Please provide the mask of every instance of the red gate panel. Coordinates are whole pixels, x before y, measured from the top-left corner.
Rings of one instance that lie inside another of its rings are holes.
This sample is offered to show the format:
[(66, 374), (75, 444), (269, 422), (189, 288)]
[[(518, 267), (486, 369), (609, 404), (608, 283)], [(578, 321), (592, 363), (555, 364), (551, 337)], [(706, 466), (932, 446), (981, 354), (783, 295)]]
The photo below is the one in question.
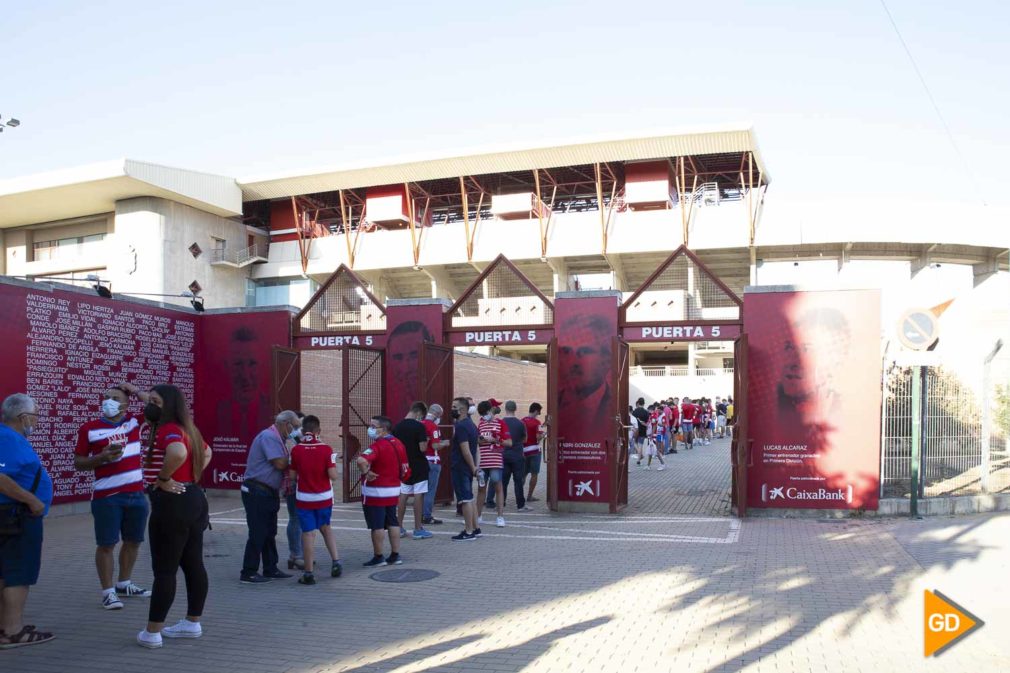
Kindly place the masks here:
[(742, 334), (735, 343), (734, 372), (734, 413), (731, 448), (733, 486), (732, 491), (732, 498), (739, 518), (747, 515), (747, 470), (750, 459), (750, 444), (747, 427), (747, 373), (748, 343), (746, 334)]
[(274, 415), (286, 410), (297, 410), (301, 408), (301, 394), (300, 361), (299, 352), (297, 351), (274, 346), (272, 353), (272, 381), (271, 402)]
[(343, 450), (343, 502), (361, 501), (361, 472), (356, 463), (356, 459), (362, 448), (368, 445), (367, 431), (372, 416), (383, 414), (384, 386), (384, 351), (348, 346), (344, 353), (342, 371), (342, 418), (341, 423)]
[[(438, 403), (446, 414), (450, 413), (453, 396), (454, 376), (454, 351), (452, 347), (429, 343), (424, 343), (420, 360), (422, 399), (427, 405)], [(438, 452), (443, 466), (436, 489), (435, 499), (437, 503), (446, 504), (451, 503), (454, 496), (449, 467), (451, 448), (447, 446)], [(443, 437), (449, 437), (452, 430), (442, 427)]]

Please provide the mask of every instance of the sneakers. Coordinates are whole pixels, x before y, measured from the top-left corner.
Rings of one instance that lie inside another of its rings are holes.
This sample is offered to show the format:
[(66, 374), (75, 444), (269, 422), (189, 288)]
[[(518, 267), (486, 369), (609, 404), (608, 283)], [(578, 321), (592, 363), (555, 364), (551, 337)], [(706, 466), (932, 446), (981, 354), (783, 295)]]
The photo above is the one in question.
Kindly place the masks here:
[(667, 468), (663, 465), (661, 465), (657, 467), (657, 471), (663, 471)]
[(131, 581), (122, 586), (117, 584), (116, 589), (117, 594), (129, 597), (150, 597), (152, 592), (137, 585)]
[(479, 527), (477, 528), (476, 528), (472, 535), (476, 538), (482, 537), (482, 532), (480, 527)]
[(331, 569), (331, 577), (340, 577), (342, 574), (342, 565), (340, 560), (336, 560), (332, 562)]
[(137, 642), (140, 646), (150, 649), (155, 649), (163, 647), (163, 641), (161, 633), (150, 633), (145, 629), (138, 633)]
[(115, 591), (113, 591), (103, 595), (102, 604), (103, 609), (110, 610), (118, 610), (123, 608), (124, 606), (122, 602)]
[(423, 519), (423, 524), (428, 525), (440, 525), (443, 523), (442, 520), (437, 519), (433, 517), (428, 517)]
[(644, 469), (647, 471), (649, 471), (651, 470), (651, 466), (647, 465), (646, 465)]
[(500, 516), (496, 518), (496, 527), (501, 528), (505, 527), (505, 518)]
[(373, 556), (371, 560), (362, 564), (365, 567), (372, 567), (383, 566), (387, 565), (386, 559), (380, 554)]
[(293, 575), (283, 572), (279, 570), (276, 570), (269, 573), (264, 573), (263, 576), (269, 579), (282, 579), (291, 578)]
[(464, 530), (457, 535), (451, 537), (451, 540), (456, 541), (471, 541), (476, 539), (478, 536), (474, 533), (468, 533)]
[(306, 572), (296, 581), (300, 584), (307, 585), (315, 585), (316, 581), (313, 572)]
[(517, 509), (519, 510), (516, 510), (522, 512), (528, 512), (533, 511), (535, 510), (527, 505)]
[(540, 499), (532, 496), (530, 496), (526, 498), (527, 503), (528, 502), (539, 502)]
[(272, 580), (257, 573), (258, 574), (246, 575), (240, 575), (240, 583), (245, 584), (261, 584), (268, 583)]
[(391, 553), (390, 556), (385, 559), (385, 565), (402, 565), (403, 561), (399, 553)]
[(169, 638), (198, 638), (202, 636), (202, 625), (198, 622), (192, 622), (184, 619), (172, 626), (165, 627), (162, 631), (161, 636)]
[(407, 537), (407, 533), (406, 530), (402, 527), (400, 527), (400, 538), (402, 539)]
[(479, 515), (477, 519), (477, 523), (480, 524), (484, 523), (482, 514), (480, 515)]
[(412, 538), (416, 540), (432, 538), (433, 534), (426, 530), (423, 529), (413, 530)]

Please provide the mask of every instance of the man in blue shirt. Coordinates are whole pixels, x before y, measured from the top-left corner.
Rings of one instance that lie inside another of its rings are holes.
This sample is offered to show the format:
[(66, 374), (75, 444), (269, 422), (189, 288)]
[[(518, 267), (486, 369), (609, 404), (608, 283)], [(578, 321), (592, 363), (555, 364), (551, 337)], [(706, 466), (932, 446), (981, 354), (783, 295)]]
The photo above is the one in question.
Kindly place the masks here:
[(27, 395), (19, 393), (7, 397), (2, 404), (2, 424), (0, 428), (0, 505), (23, 504), (28, 510), (23, 519), (22, 531), (17, 535), (0, 538), (0, 650), (46, 642), (53, 639), (53, 634), (37, 631), (34, 626), (23, 626), (22, 617), (30, 586), (37, 583), (41, 561), (41, 552), (43, 536), (43, 517), (48, 513), (53, 495), (53, 485), (50, 477), (27, 439), (38, 421), (38, 412), (34, 400)]
[[(275, 423), (259, 433), (254, 440), (250, 448), (241, 494), (249, 531), (240, 579), (244, 584), (259, 584), (275, 579), (291, 578), (290, 574), (280, 571), (278, 567), (279, 558), (276, 546), (277, 521), (280, 504), (280, 491), (284, 474), (289, 462), (285, 442), (288, 438), (297, 440), (300, 436), (301, 422), (296, 412), (286, 410), (277, 415)], [(263, 574), (257, 574), (262, 560)]]
[(454, 420), (454, 429), (451, 444), (450, 466), (452, 482), (457, 502), (462, 506), (465, 529), (459, 534), (451, 538), (455, 541), (470, 541), (480, 536), (481, 532), (476, 523), (477, 516), (473, 490), (473, 479), (476, 473), (478, 446), (478, 434), (476, 426), (469, 416), (469, 401), (465, 398), (456, 398), (452, 404), (452, 416)]

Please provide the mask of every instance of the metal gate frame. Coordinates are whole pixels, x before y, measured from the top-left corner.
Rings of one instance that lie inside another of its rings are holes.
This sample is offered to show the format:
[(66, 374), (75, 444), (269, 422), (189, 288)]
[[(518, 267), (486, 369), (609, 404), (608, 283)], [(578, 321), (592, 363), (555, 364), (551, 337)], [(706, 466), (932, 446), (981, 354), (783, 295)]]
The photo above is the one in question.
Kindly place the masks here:
[(614, 441), (612, 449), (608, 451), (611, 461), (611, 488), (609, 508), (610, 513), (616, 513), (628, 504), (628, 491), (629, 463), (627, 437), (622, 421), (625, 402), (628, 398), (630, 391), (630, 345), (620, 337), (613, 337), (614, 366), (614, 378), (617, 394), (614, 399)]
[[(342, 361), (342, 415), (341, 424), (343, 455), (342, 501), (346, 503), (361, 501), (361, 473), (355, 462), (363, 444), (362, 440), (352, 431), (352, 428), (365, 437), (364, 442), (367, 446), (367, 431), (372, 415), (382, 415), (385, 395), (385, 359), (383, 350), (345, 345)], [(365, 384), (371, 384), (377, 375), (377, 394), (373, 389), (365, 399), (352, 401), (352, 394)], [(355, 367), (352, 372), (352, 360), (356, 360)]]
[(734, 358), (734, 423), (732, 431), (731, 453), (732, 471), (732, 502), (736, 506), (737, 516), (741, 518), (747, 516), (747, 476), (752, 457), (747, 425), (747, 393), (748, 339), (745, 332), (735, 341)]
[[(426, 342), (422, 346), (419, 365), (421, 372), (421, 398), (426, 404), (437, 403), (442, 406), (443, 411), (450, 410), (454, 394), (454, 347)], [(436, 487), (435, 502), (439, 504), (449, 504), (453, 501), (454, 495), (449, 468), (451, 447), (445, 447), (438, 452), (443, 467)], [(444, 436), (451, 437), (451, 425), (448, 432), (444, 426), (440, 428)]]
[[(557, 449), (559, 440), (556, 423), (549, 413), (545, 419), (547, 427), (547, 435), (544, 447), (544, 460), (547, 466), (547, 495), (548, 507), (550, 511), (558, 511), (558, 453)], [(547, 410), (556, 416), (558, 407), (559, 389), (558, 371), (559, 355), (558, 342), (556, 336), (549, 342), (547, 352)]]

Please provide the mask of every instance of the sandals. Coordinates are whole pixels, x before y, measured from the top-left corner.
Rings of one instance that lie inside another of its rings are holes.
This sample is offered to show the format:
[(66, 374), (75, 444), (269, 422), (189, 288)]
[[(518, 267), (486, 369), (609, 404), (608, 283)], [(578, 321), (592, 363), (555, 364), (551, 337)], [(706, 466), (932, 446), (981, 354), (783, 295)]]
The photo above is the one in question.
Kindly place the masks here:
[(35, 626), (31, 625), (26, 625), (18, 633), (11, 635), (5, 635), (0, 636), (0, 649), (11, 649), (31, 645), (39, 644), (53, 640), (56, 636), (51, 633), (37, 631)]

